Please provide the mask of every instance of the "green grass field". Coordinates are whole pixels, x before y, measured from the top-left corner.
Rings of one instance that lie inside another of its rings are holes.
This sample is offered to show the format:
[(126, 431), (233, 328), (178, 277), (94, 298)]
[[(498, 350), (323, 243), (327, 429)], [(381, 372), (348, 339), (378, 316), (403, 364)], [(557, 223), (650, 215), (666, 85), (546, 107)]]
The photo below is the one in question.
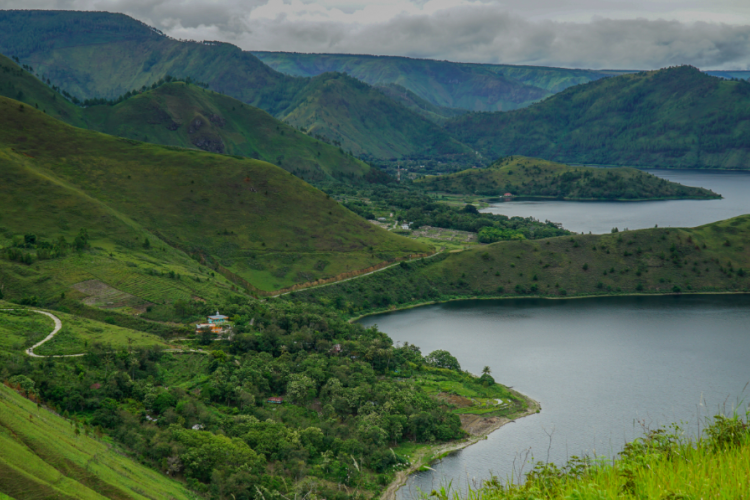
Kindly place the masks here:
[(416, 183), (429, 190), (458, 194), (467, 194), (491, 196), (502, 196), (507, 193), (517, 196), (539, 197), (572, 200), (640, 200), (694, 198), (718, 198), (717, 194), (703, 188), (690, 187), (667, 181), (637, 169), (624, 167), (616, 168), (575, 167), (539, 159), (520, 156), (514, 156), (501, 159), (484, 169), (470, 169), (450, 175), (424, 177)]
[(26, 399), (4, 385), (0, 385), (0, 492), (0, 498), (23, 499), (39, 499), (46, 498), (69, 499), (185, 499), (198, 498), (181, 484), (133, 460), (107, 441), (95, 438), (88, 428), (75, 427), (73, 423)]

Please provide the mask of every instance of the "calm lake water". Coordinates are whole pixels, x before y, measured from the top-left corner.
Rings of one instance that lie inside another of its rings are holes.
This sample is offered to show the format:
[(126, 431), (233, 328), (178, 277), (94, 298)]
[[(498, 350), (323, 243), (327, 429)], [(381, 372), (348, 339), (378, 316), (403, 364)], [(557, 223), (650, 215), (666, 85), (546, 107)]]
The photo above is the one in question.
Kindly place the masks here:
[(679, 200), (640, 202), (580, 202), (558, 201), (511, 201), (497, 203), (482, 211), (512, 216), (534, 217), (542, 221), (549, 220), (562, 223), (565, 228), (572, 231), (598, 234), (609, 232), (613, 227), (635, 229), (650, 228), (657, 224), (664, 227), (692, 227), (750, 213), (750, 172), (709, 172), (689, 170), (648, 170), (654, 175), (689, 186), (704, 187), (722, 195), (724, 200)]
[(652, 428), (666, 423), (685, 421), (692, 432), (697, 430), (699, 418), (750, 400), (750, 389), (744, 389), (750, 378), (750, 296), (619, 297), (569, 300), (548, 300), (534, 299), (455, 302), (364, 318), (363, 325), (376, 324), (396, 342), (416, 343), (425, 354), (437, 349), (447, 349), (457, 357), (463, 368), (478, 374), (485, 365), (490, 366), (495, 379), (541, 402), (542, 412), (506, 425), (482, 441), (435, 463), (433, 472), (416, 473), (399, 493), (401, 498), (411, 498), (418, 487), (428, 491), (451, 480), (458, 487), (489, 477), (492, 472), (502, 478), (519, 472), (526, 452), (538, 459), (564, 463), (571, 455), (595, 454), (613, 457), (626, 441), (642, 435), (641, 423)]

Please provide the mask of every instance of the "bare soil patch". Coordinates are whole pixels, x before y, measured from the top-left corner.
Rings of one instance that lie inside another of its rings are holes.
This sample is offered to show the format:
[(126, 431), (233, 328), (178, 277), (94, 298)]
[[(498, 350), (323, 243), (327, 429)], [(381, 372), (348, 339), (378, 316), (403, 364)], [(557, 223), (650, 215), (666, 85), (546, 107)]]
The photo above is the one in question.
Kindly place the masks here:
[(145, 312), (147, 306), (152, 304), (145, 300), (114, 288), (99, 280), (88, 280), (73, 285), (72, 288), (85, 295), (81, 302), (87, 305), (100, 308), (107, 309), (129, 308), (140, 313)]

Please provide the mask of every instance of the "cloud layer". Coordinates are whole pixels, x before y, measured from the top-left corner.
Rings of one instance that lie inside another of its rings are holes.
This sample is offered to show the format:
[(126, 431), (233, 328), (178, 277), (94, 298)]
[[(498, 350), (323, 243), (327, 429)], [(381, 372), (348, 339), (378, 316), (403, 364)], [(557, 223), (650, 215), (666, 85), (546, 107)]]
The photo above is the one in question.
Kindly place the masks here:
[[(154, 26), (177, 38), (227, 41), (248, 50), (382, 54), (476, 62), (543, 65), (571, 67), (625, 69), (650, 69), (679, 64), (691, 64), (704, 69), (750, 69), (750, 7), (732, 0), (684, 2), (684, 11), (660, 11), (653, 6), (669, 6), (672, 2), (651, 1), (624, 11), (612, 7), (622, 4), (588, 0), (530, 0), (512, 8), (489, 0), (386, 0), (378, 2), (327, 0), (312, 2), (304, 0), (79, 0), (0, 0), (1, 8), (51, 8), (123, 12)], [(746, 20), (748, 24), (726, 23), (722, 20)], [(680, 21), (659, 19), (663, 15)]]

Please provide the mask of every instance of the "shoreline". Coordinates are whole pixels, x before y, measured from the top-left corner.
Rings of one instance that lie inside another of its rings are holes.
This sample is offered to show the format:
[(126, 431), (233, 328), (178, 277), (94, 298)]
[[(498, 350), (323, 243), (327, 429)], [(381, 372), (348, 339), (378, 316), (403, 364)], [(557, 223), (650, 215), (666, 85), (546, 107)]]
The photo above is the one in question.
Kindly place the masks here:
[(476, 300), (500, 300), (523, 299), (566, 300), (571, 300), (593, 298), (626, 297), (651, 297), (684, 296), (715, 295), (750, 295), (750, 291), (739, 291), (735, 292), (727, 291), (719, 291), (715, 292), (682, 292), (676, 293), (672, 292), (666, 293), (621, 293), (617, 294), (558, 296), (524, 295), (506, 296), (458, 297), (410, 304), (390, 309), (373, 311), (352, 318), (347, 321), (350, 323), (354, 323), (367, 317), (412, 309), (432, 305), (443, 304), (453, 302)]
[(380, 500), (395, 500), (397, 491), (406, 484), (410, 476), (424, 467), (433, 463), (454, 452), (461, 450), (488, 438), (490, 434), (507, 424), (528, 416), (538, 413), (541, 409), (541, 403), (517, 391), (509, 389), (515, 394), (523, 398), (527, 403), (527, 409), (511, 418), (501, 418), (495, 424), (478, 434), (469, 436), (460, 441), (450, 442), (432, 447), (428, 447), (417, 453), (413, 462), (407, 469), (397, 473), (395, 478), (386, 488), (380, 496)]

